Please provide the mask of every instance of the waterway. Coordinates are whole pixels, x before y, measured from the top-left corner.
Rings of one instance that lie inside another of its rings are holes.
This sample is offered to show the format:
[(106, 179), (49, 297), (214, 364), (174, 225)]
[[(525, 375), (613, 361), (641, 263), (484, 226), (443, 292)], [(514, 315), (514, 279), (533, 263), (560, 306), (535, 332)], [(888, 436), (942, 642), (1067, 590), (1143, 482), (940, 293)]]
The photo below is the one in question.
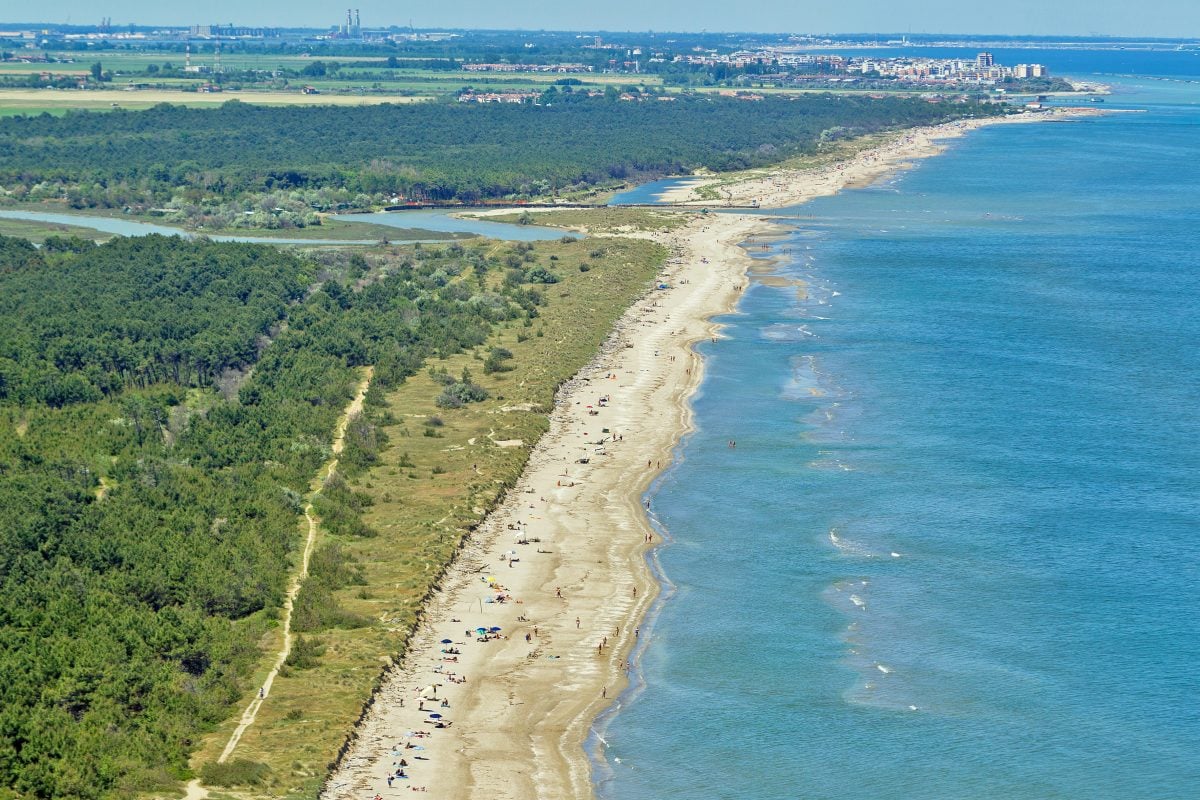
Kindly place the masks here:
[[(468, 234), (511, 241), (534, 241), (559, 239), (563, 234), (562, 230), (534, 225), (519, 225), (452, 216), (454, 212), (438, 210), (415, 210), (411, 211), (366, 214), (338, 215), (333, 218), (352, 224), (358, 222), (390, 226), (398, 229), (431, 231), (435, 233)], [(202, 234), (177, 227), (134, 220), (127, 218), (65, 212), (47, 212), (31, 210), (0, 209), (0, 218), (76, 226), (121, 236), (172, 235), (189, 237)], [(247, 235), (208, 235), (213, 241), (285, 245), (376, 245), (379, 239), (344, 240), (336, 239), (271, 237)], [(396, 239), (395, 243), (432, 240), (412, 240)]]

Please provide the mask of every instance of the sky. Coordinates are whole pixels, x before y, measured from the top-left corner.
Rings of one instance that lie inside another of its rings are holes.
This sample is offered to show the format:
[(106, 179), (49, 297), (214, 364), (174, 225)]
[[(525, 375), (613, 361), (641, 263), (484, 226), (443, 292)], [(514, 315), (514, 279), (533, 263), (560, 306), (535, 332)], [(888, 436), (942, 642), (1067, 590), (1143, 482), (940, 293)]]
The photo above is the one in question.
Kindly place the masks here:
[[(360, 10), (364, 28), (411, 24), (418, 28), (473, 28), (636, 31), (740, 31), (808, 33), (867, 32), (1200, 37), (1200, 0), (893, 0), (756, 0), (752, 3), (708, 0), (460, 0), (443, 4), (392, 0), (344, 0)], [(0, 21), (95, 24), (105, 15), (116, 24), (183, 25), (212, 23), (280, 27), (325, 27), (339, 24), (345, 17), (344, 3), (310, 0), (210, 0), (200, 3), (171, 0), (52, 0), (43, 6), (0, 0)]]

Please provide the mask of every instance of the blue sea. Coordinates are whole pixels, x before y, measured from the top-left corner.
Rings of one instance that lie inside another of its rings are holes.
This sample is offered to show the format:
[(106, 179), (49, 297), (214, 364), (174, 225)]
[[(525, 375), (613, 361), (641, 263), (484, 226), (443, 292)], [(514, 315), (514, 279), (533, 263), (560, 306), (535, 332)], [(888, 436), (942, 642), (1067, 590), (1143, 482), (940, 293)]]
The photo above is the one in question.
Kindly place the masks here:
[(1191, 71), (1173, 66), (1172, 81), (1122, 77), (1106, 107), (1142, 110), (1083, 121), (990, 127), (955, 141), (947, 153), (869, 188), (840, 194), (780, 213), (785, 235), (747, 246), (754, 257), (771, 258), (793, 286), (752, 285), (725, 324), (725, 339), (702, 346), (707, 374), (694, 403), (697, 427), (648, 496), (667, 541), (652, 557), (666, 590), (642, 630), (632, 689), (594, 727), (597, 790), (603, 800), (866, 798), (877, 800), (1169, 800), (1200, 797), (1200, 84), (1200, 57)]

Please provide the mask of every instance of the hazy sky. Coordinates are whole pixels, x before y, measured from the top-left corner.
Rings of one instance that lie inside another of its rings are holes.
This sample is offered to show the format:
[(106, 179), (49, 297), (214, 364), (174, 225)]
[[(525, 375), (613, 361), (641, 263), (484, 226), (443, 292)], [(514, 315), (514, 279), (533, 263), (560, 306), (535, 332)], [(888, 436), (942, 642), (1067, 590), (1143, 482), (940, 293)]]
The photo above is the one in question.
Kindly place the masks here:
[(1200, 37), (1200, 0), (864, 0), (757, 0), (753, 2), (698, 0), (456, 0), (447, 3), (356, 0), (323, 3), (312, 0), (208, 0), (202, 3), (165, 0), (52, 0), (44, 5), (0, 1), (0, 20), (90, 24), (107, 15), (116, 23), (162, 24), (231, 23), (243, 25), (325, 27), (344, 20), (346, 4), (359, 8), (364, 27), (412, 24), (419, 28), (514, 28), (568, 30), (682, 30), (790, 32), (929, 32)]

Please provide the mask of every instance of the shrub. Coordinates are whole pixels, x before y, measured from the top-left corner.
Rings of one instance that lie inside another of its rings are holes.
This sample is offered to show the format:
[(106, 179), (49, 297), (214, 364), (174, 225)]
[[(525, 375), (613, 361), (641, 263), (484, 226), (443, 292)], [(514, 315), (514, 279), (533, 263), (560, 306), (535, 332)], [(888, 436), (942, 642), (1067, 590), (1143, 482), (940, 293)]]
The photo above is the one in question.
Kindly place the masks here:
[(527, 282), (541, 284), (552, 284), (556, 283), (560, 280), (557, 275), (543, 266), (539, 265), (533, 267), (527, 271), (525, 277)]
[(499, 372), (509, 371), (513, 368), (504, 362), (513, 358), (512, 352), (505, 348), (499, 347), (493, 347), (484, 362), (484, 372), (488, 374)]
[(459, 408), (471, 402), (479, 402), (488, 398), (488, 392), (482, 387), (473, 383), (457, 382), (445, 388), (435, 401), (438, 407), (447, 408)]

